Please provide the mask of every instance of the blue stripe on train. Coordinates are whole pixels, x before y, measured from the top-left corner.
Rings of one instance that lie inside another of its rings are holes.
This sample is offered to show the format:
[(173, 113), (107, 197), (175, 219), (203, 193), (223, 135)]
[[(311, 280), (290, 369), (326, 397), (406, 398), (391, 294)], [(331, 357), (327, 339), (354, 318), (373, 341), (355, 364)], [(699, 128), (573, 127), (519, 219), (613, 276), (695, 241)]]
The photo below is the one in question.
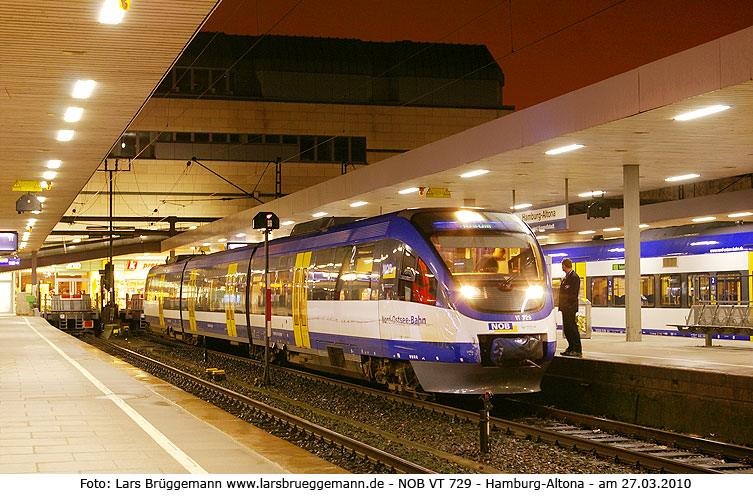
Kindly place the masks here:
[[(477, 349), (472, 343), (449, 343), (403, 340), (386, 340), (310, 332), (311, 349), (326, 352), (328, 346), (342, 347), (344, 354), (359, 355), (367, 355), (406, 360), (448, 362), (453, 363), (479, 363), (480, 359)], [(231, 341), (235, 338), (228, 337), (224, 323), (197, 321), (198, 330), (211, 334), (215, 334)], [(280, 343), (296, 347), (293, 331), (281, 329), (272, 329), (271, 343)], [(265, 327), (252, 327), (252, 336), (255, 341), (264, 341)], [(556, 342), (546, 342), (545, 360), (551, 360), (555, 351)], [(248, 338), (245, 326), (238, 326), (238, 340), (247, 342)], [(169, 324), (166, 318), (166, 326), (180, 328), (178, 319), (170, 319), (175, 323)], [(147, 317), (147, 322), (158, 321), (157, 317)]]

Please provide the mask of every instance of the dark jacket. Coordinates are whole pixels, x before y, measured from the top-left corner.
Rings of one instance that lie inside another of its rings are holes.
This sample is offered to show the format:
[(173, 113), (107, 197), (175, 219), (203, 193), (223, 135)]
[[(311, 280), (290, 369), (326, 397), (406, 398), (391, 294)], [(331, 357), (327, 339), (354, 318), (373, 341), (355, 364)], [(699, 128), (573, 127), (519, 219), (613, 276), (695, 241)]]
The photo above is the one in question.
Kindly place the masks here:
[(575, 312), (578, 308), (578, 298), (580, 286), (580, 279), (573, 269), (562, 281), (560, 286), (559, 301), (559, 310), (565, 312)]

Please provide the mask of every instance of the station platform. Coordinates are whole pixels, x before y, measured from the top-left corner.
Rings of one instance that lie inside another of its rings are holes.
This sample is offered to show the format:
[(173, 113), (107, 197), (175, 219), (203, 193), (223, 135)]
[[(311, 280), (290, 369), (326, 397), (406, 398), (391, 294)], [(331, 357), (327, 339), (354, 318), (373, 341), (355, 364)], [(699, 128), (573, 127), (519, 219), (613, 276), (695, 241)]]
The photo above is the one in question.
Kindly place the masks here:
[(347, 473), (338, 467), (281, 439), (267, 433), (181, 390), (54, 328), (40, 317), (2, 316), (0, 322), (0, 473), (140, 473), (144, 474), (197, 473), (249, 474), (278, 473)]
[(593, 333), (591, 339), (582, 339), (583, 358), (564, 357), (558, 354), (567, 347), (567, 341), (558, 334), (557, 355), (550, 365), (542, 382), (542, 392), (531, 397), (545, 404), (648, 426), (673, 430), (753, 446), (753, 364), (753, 341), (713, 340), (712, 347), (706, 347), (704, 338), (644, 335), (641, 342), (626, 342), (624, 334)]

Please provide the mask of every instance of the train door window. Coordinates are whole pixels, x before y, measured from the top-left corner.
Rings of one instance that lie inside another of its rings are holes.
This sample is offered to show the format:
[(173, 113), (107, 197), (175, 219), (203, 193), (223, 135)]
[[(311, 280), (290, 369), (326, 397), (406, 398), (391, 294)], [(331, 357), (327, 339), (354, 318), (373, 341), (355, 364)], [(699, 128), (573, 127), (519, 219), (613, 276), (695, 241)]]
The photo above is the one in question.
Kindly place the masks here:
[(278, 257), (273, 283), (274, 285), (273, 294), (277, 294), (276, 301), (272, 303), (273, 314), (280, 316), (292, 316), (292, 285), (293, 269), (295, 255), (291, 254)]
[(379, 254), (378, 272), (380, 276), (379, 299), (385, 300), (399, 299), (397, 284), (397, 280), (403, 249), (403, 244), (396, 240), (383, 240), (377, 247), (377, 251)]
[(334, 299), (338, 268), (335, 268), (334, 263), (335, 248), (327, 248), (312, 252), (311, 268), (309, 272), (309, 300), (332, 300)]
[(374, 243), (352, 246), (350, 254), (344, 260), (337, 284), (337, 292), (339, 300), (368, 300), (372, 299), (372, 290), (375, 289), (378, 282), (374, 279), (372, 271), (374, 267)]
[(625, 306), (625, 276), (617, 276), (613, 278), (613, 306)]
[(264, 282), (265, 264), (263, 255), (260, 256), (257, 250), (257, 257), (254, 258), (251, 268), (251, 295), (249, 299), (250, 309), (250, 314), (264, 314), (264, 301), (265, 287)]
[(679, 307), (681, 304), (681, 275), (660, 275), (661, 291), (661, 306), (666, 307)]
[(640, 282), (641, 296), (641, 300), (642, 306), (647, 307), (651, 307), (655, 306), (654, 281), (654, 276), (641, 276)]
[(711, 301), (711, 278), (709, 274), (693, 274), (688, 276), (688, 296), (690, 305)]
[(590, 279), (591, 301), (593, 306), (608, 306), (608, 279), (605, 277), (595, 277)]
[(437, 280), (433, 273), (422, 259), (408, 246), (404, 245), (404, 250), (399, 279), (399, 293), (400, 299), (407, 301), (433, 305), (436, 304), (437, 284)]
[(716, 298), (718, 303), (738, 303), (741, 298), (741, 278), (739, 274), (716, 274)]
[[(207, 270), (199, 268), (200, 269), (194, 270), (197, 272), (196, 277), (196, 289), (195, 311), (210, 311), (211, 281), (208, 277)], [(188, 272), (190, 277), (190, 272)]]

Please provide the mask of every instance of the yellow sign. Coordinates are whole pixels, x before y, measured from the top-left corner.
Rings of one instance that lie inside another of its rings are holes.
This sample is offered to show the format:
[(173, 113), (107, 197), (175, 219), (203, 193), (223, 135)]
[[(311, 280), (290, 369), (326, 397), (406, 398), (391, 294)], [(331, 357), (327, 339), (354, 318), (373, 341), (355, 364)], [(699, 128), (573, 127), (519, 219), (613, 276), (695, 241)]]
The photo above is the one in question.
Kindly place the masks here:
[(419, 191), (419, 195), (428, 198), (451, 198), (451, 191), (447, 188), (435, 188), (430, 187), (428, 188), (421, 188)]
[(120, 8), (124, 11), (128, 11), (130, 7), (131, 3), (131, 0), (119, 0), (119, 4)]
[(30, 180), (16, 180), (12, 187), (12, 191), (33, 192), (39, 192), (44, 191), (40, 183), (41, 182)]

